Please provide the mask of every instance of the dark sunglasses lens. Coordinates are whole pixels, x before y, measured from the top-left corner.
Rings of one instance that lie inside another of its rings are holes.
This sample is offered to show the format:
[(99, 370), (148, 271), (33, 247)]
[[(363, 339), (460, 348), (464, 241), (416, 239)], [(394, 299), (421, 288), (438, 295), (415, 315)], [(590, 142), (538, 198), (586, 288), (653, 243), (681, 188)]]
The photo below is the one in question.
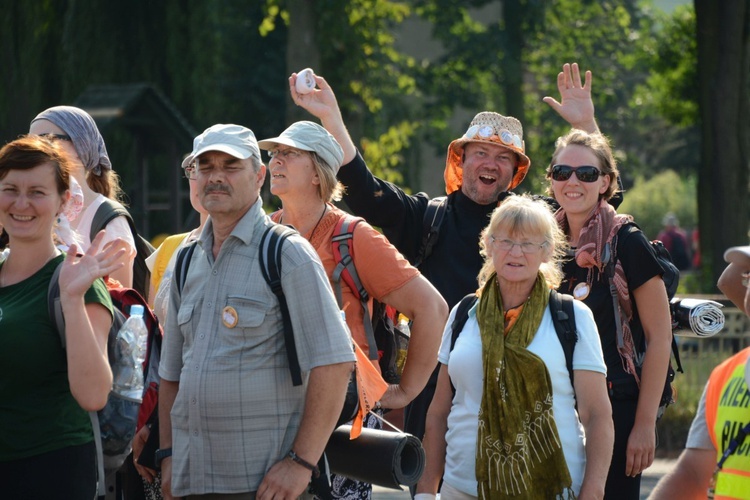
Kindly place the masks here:
[(555, 165), (552, 169), (551, 175), (554, 181), (563, 181), (568, 180), (571, 176), (573, 172), (572, 167), (564, 165)]
[(590, 183), (595, 182), (598, 178), (600, 174), (599, 170), (595, 167), (591, 166), (581, 166), (583, 167), (578, 167), (575, 171), (577, 178), (582, 182)]

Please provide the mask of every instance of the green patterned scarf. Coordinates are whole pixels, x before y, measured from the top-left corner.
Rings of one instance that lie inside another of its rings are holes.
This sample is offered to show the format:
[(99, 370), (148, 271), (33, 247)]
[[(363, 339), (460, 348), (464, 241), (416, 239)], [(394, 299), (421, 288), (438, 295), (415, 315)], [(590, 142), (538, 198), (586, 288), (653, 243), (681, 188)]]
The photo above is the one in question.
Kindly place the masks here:
[(561, 446), (552, 408), (552, 387), (548, 370), (540, 358), (526, 349), (533, 339), (548, 305), (549, 287), (540, 272), (531, 293), (516, 322), (506, 336), (504, 332), (504, 310), (496, 276), (492, 275), (482, 291), (477, 310), (477, 318), (482, 342), (484, 385), (479, 415), (479, 426), (477, 440), (476, 472), (479, 499), (511, 498), (540, 499), (575, 498), (572, 488), (572, 482)]

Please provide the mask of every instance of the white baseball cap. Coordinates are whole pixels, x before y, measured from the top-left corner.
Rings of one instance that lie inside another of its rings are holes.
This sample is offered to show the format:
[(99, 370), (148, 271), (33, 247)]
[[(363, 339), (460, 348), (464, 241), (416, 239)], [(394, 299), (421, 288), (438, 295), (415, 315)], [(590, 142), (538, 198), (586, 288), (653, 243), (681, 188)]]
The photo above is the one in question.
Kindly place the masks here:
[(254, 157), (260, 160), (260, 152), (256, 138), (253, 132), (249, 129), (240, 125), (230, 124), (217, 124), (208, 128), (201, 134), (194, 139), (193, 150), (182, 162), (182, 168), (188, 167), (195, 159), (195, 158), (208, 151), (218, 151), (226, 153), (236, 158), (243, 159)]

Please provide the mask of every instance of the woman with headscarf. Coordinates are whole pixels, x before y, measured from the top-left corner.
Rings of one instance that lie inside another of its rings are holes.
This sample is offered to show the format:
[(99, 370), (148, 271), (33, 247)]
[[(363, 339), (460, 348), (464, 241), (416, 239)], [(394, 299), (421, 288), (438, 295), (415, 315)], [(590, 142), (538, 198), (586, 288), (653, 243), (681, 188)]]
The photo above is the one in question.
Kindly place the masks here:
[(490, 222), (479, 237), (484, 264), (478, 276), (478, 301), (470, 308), (464, 325), (453, 344), (453, 323), (461, 303), (453, 309), (448, 319), (439, 353), (440, 369), (435, 395), (427, 415), (425, 439), (426, 469), (417, 486), (416, 500), (434, 499), (442, 477), (441, 500), (514, 498), (539, 499), (602, 498), (612, 448), (613, 429), (605, 382), (606, 371), (596, 328), (590, 309), (578, 301), (573, 302), (577, 339), (572, 357), (573, 384), (549, 308), (551, 288), (558, 286), (562, 277), (559, 265), (565, 246), (564, 237), (546, 204), (524, 196), (511, 196), (493, 211)]
[[(73, 166), (72, 175), (83, 190), (83, 206), (81, 212), (70, 224), (80, 237), (83, 251), (87, 250), (90, 244), (90, 232), (93, 220), (97, 210), (106, 198), (117, 200), (120, 196), (119, 178), (113, 170), (104, 141), (92, 117), (82, 109), (70, 106), (56, 106), (41, 112), (31, 121), (29, 133), (33, 135), (44, 136), (59, 143), (68, 154)], [(118, 238), (126, 242), (131, 248), (124, 265), (110, 276), (126, 287), (133, 287), (133, 260), (136, 254), (134, 237), (125, 218), (120, 215), (106, 225), (106, 234), (102, 243), (103, 247)]]
[[(558, 140), (547, 173), (550, 183), (549, 190), (561, 207), (555, 215), (571, 247), (570, 258), (563, 264), (564, 280), (558, 290), (572, 295), (587, 305), (594, 314), (607, 367), (607, 378), (615, 430), (614, 450), (606, 487), (605, 497), (637, 500), (640, 495), (641, 472), (653, 463), (656, 443), (656, 422), (667, 375), (671, 349), (671, 318), (667, 293), (661, 277), (664, 273), (645, 235), (633, 222), (632, 215), (618, 214), (608, 201), (617, 190), (618, 169), (609, 143), (603, 134), (572, 130)], [(610, 276), (617, 291), (614, 300), (610, 286)]]
[[(93, 499), (97, 490), (96, 455), (92, 426), (87, 412), (100, 410), (106, 404), (113, 381), (107, 354), (107, 339), (112, 320), (112, 301), (101, 278), (121, 268), (126, 246), (120, 239), (101, 251), (104, 232), (100, 232), (83, 255), (78, 255), (75, 243), (66, 257), (56, 246), (53, 234), (54, 224), (70, 197), (69, 184), (72, 166), (60, 144), (39, 137), (27, 136), (5, 145), (0, 152), (0, 224), (8, 233), (12, 250), (0, 265), (0, 396), (0, 488), (3, 498), (44, 499), (54, 498)], [(64, 332), (59, 332), (48, 308), (48, 288), (54, 272), (59, 265), (60, 302), (66, 325)]]
[[(330, 133), (318, 124), (306, 120), (291, 124), (279, 137), (259, 141), (259, 147), (268, 151), (271, 158), (269, 165), (271, 193), (281, 198), (283, 208), (271, 216), (274, 221), (292, 226), (311, 243), (316, 250), (332, 283), (337, 262), (333, 254), (332, 236), (339, 220), (348, 215), (333, 205), (331, 201), (340, 200), (342, 187), (335, 178), (343, 159), (343, 150)], [(379, 402), (385, 408), (403, 408), (422, 390), (435, 366), (435, 360), (439, 341), (438, 332), (447, 317), (447, 305), (431, 284), (379, 233), (363, 220), (359, 220), (353, 230), (351, 255), (362, 285), (369, 295), (369, 312), (373, 299), (392, 306), (413, 321), (406, 363), (399, 383), (390, 385)], [(364, 322), (372, 319), (364, 317), (364, 310), (353, 290), (341, 279), (341, 307), (354, 340), (365, 353), (370, 352)], [(371, 485), (335, 475), (332, 480), (334, 498), (366, 499), (371, 497)], [(367, 414), (364, 425), (368, 427), (380, 427), (380, 421)], [(377, 360), (372, 364), (379, 370)]]

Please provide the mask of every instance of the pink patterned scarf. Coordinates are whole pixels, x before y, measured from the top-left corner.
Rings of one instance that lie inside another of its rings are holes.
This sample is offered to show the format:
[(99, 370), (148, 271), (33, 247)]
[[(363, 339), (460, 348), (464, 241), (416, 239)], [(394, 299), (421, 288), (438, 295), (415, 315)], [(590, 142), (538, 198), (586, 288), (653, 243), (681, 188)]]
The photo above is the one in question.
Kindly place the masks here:
[[(633, 216), (618, 213), (606, 200), (602, 199), (589, 216), (579, 235), (577, 248), (575, 254), (576, 263), (581, 267), (588, 269), (587, 284), (591, 289), (593, 278), (593, 267), (597, 268), (601, 276), (606, 280), (605, 264), (602, 254), (607, 243), (611, 244), (613, 239), (623, 225), (633, 221)], [(635, 377), (637, 382), (639, 382), (635, 367), (635, 347), (630, 325), (633, 314), (632, 302), (623, 268), (618, 258), (615, 266), (614, 283), (617, 289), (623, 336), (623, 345), (618, 347), (624, 370)], [(559, 225), (567, 235), (570, 231), (566, 214), (561, 207), (555, 215)], [(612, 244), (610, 259), (615, 258), (614, 254), (616, 250)]]

